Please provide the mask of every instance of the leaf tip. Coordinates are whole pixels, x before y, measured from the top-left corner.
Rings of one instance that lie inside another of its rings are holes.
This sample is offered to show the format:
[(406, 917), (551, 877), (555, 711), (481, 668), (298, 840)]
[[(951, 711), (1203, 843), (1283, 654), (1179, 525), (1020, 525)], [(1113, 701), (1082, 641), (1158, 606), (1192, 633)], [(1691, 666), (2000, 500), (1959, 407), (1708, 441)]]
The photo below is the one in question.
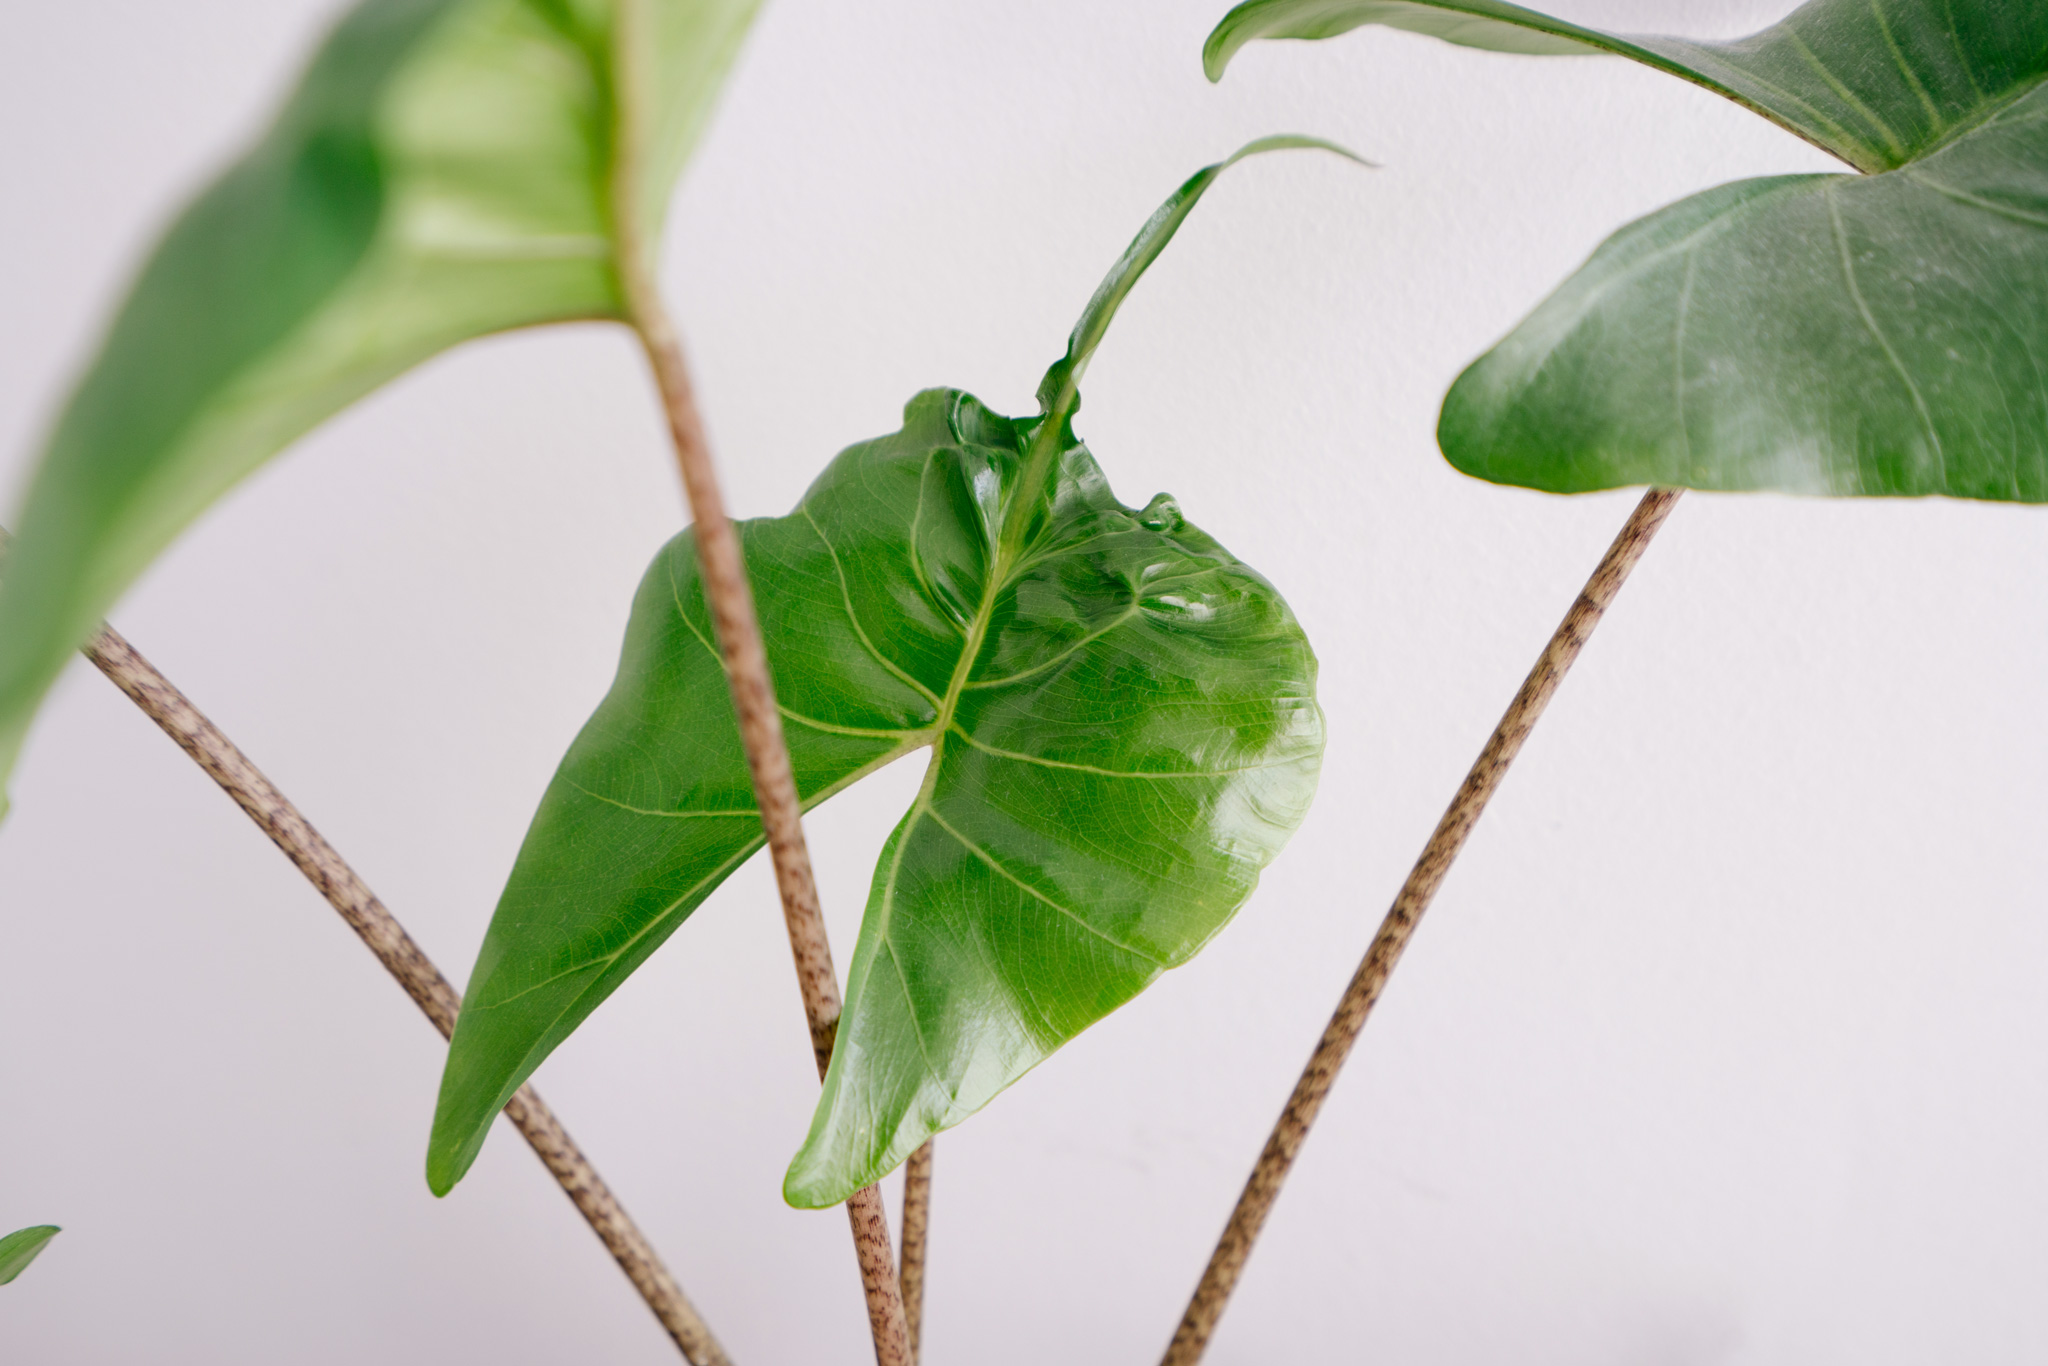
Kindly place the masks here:
[(786, 1204), (795, 1209), (826, 1209), (845, 1202), (859, 1186), (839, 1189), (843, 1183), (833, 1182), (827, 1172), (821, 1170), (811, 1151), (811, 1145), (806, 1144), (791, 1161), (783, 1183), (783, 1197)]
[(461, 1173), (452, 1170), (453, 1164), (446, 1161), (443, 1155), (437, 1151), (430, 1151), (426, 1166), (426, 1181), (431, 1194), (437, 1198), (445, 1198), (459, 1181)]
[(444, 1111), (437, 1113), (427, 1155), (425, 1174), (430, 1192), (438, 1198), (446, 1197), (473, 1166), (488, 1130), (488, 1120), (472, 1133), (457, 1137), (455, 1116)]
[(1241, 19), (1258, 1), (1248, 0), (1234, 8), (1218, 23), (1205, 40), (1203, 47), (1203, 69), (1210, 83), (1219, 83), (1232, 58), (1246, 43)]
[(55, 1236), (62, 1231), (61, 1226), (41, 1225), (21, 1229), (0, 1238), (0, 1285), (11, 1283), (37, 1258)]

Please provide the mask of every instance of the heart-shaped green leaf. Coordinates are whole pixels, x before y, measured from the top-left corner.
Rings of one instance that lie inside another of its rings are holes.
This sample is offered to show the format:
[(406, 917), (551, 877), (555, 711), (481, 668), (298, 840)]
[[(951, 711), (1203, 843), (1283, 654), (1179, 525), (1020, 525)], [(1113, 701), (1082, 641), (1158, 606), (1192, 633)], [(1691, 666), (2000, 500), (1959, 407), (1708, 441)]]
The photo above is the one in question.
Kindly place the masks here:
[(0, 1286), (10, 1283), (28, 1267), (61, 1230), (59, 1226), (45, 1225), (21, 1229), (0, 1238)]
[[(965, 1118), (1056, 1048), (1196, 951), (1227, 922), (1308, 809), (1323, 746), (1310, 647), (1278, 593), (1160, 498), (1141, 512), (1121, 506), (1070, 426), (1079, 378), (1115, 307), (1223, 167), (1197, 174), (1156, 214), (1097, 294), (1041, 389), (1042, 417), (1009, 420), (958, 391), (931, 390), (911, 400), (902, 431), (843, 451), (789, 516), (740, 524), (801, 798), (808, 809), (899, 757), (932, 750), (919, 797), (883, 850), (849, 973), (845, 1009), (817, 1117), (784, 1187), (794, 1205), (829, 1206), (885, 1174), (932, 1134)], [(428, 1161), (430, 1185), (444, 1192), (469, 1168), (495, 1112), (525, 1077), (763, 841), (690, 536), (685, 532), (659, 554), (637, 596), (617, 681), (550, 783), (480, 953), (449, 1055)], [(1323, 144), (1274, 138), (1245, 150)]]
[(623, 317), (620, 265), (656, 237), (671, 187), (759, 0), (367, 0), (339, 23), (262, 142), (186, 209), (148, 261), (49, 440), (22, 516), (0, 607), (0, 786), (49, 683), (117, 597), (194, 516), (287, 443), (399, 373), (463, 339), (557, 319)]
[[(1697, 79), (1876, 174), (1771, 178), (1724, 185), (1624, 228), (1505, 341), (1461, 376), (1445, 403), (1439, 442), (1456, 467), (1488, 480), (1565, 493), (1639, 484), (1849, 495), (1937, 495), (2025, 502), (2048, 501), (2048, 101), (2048, 6), (2004, 0), (1815, 0), (1769, 31), (1717, 45), (1598, 34), (1489, 0), (1395, 6), (1258, 0), (1231, 13), (1210, 43), (1223, 57), (1252, 36), (1307, 36), (1317, 15), (1327, 32), (1375, 21), (1476, 41), (1500, 32), (1564, 35)], [(1482, 14), (1492, 28), (1445, 32)]]

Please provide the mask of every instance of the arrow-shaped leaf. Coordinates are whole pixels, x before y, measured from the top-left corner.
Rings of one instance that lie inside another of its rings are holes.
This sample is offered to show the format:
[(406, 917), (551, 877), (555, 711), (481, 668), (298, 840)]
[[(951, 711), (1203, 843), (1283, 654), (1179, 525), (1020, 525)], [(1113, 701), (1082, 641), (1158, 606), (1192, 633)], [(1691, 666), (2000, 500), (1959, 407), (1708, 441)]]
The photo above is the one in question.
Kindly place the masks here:
[(183, 212), (144, 268), (50, 438), (21, 518), (0, 607), (0, 785), (49, 683), (124, 588), (213, 500), (299, 435), (404, 370), (457, 343), (490, 332), (563, 319), (624, 317), (619, 268), (656, 236), (672, 185), (759, 0), (366, 0), (335, 28), (263, 141)]
[[(845, 1011), (817, 1117), (785, 1185), (792, 1204), (827, 1206), (881, 1177), (933, 1133), (958, 1123), (1062, 1044), (1199, 949), (1230, 918), (1308, 809), (1323, 744), (1312, 651), (1280, 595), (1160, 497), (1141, 512), (1122, 506), (1070, 426), (1080, 376), (1118, 303), (1223, 167), (1193, 177), (1152, 219), (1099, 291), (1041, 390), (1043, 416), (1013, 421), (955, 390), (929, 390), (908, 404), (902, 431), (843, 451), (789, 516), (740, 524), (801, 797), (808, 809), (897, 758), (930, 749), (923, 787), (882, 853), (849, 973)], [(549, 785), (481, 951), (450, 1052), (429, 1157), (429, 1184), (444, 1192), (467, 1170), (503, 1100), (763, 839), (688, 532), (659, 554), (637, 595), (618, 679)], [(1274, 138), (1240, 152), (1322, 143)]]
[(60, 1226), (46, 1225), (21, 1229), (0, 1238), (0, 1285), (8, 1284), (18, 1277), (36, 1258), (61, 1230)]
[(2024, 502), (2048, 500), (2048, 6), (1999, 0), (1814, 0), (1765, 33), (1720, 45), (1598, 34), (1490, 0), (1387, 6), (1258, 0), (1233, 11), (1210, 41), (1224, 56), (1253, 36), (1309, 36), (1310, 16), (1321, 14), (1326, 32), (1374, 21), (1425, 30), (1484, 14), (1496, 29), (1573, 37), (1700, 80), (1876, 174), (1741, 181), (1689, 199), (1623, 229), (1514, 333), (1461, 377), (1446, 402), (1438, 438), (1456, 467), (1490, 480), (1565, 493), (1639, 484), (1850, 495), (1939, 495)]

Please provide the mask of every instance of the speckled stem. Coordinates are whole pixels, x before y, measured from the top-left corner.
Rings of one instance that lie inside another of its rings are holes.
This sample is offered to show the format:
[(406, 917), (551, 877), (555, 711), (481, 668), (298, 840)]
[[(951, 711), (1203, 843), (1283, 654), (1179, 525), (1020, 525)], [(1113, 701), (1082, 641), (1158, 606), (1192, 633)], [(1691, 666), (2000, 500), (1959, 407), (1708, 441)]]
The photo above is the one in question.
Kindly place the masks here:
[[(215, 780), (308, 878), (410, 995), (445, 1039), (452, 1033), (461, 1000), (458, 993), (355, 872), (236, 746), (119, 634), (105, 627), (84, 647), (84, 654)], [(692, 1366), (732, 1366), (728, 1357), (648, 1241), (533, 1087), (525, 1085), (504, 1110), (594, 1230)]]
[[(800, 818), (801, 809), (751, 590), (737, 534), (727, 514), (679, 339), (651, 281), (628, 269), (626, 283), (634, 322), (656, 377), (690, 509), (705, 590), (772, 861), (820, 1080), (827, 1071), (843, 1002)], [(911, 1366), (912, 1359), (886, 1214), (879, 1188), (870, 1185), (847, 1202), (879, 1366)]]
[(900, 1283), (905, 1312), (911, 1363), (916, 1366), (921, 1354), (921, 1323), (928, 1235), (934, 1140), (928, 1140), (906, 1161), (903, 1198)]
[(1679, 498), (1681, 490), (1657, 488), (1646, 493), (1556, 631), (1461, 786), (1387, 914), (1271, 1134), (1164, 1357), (1162, 1366), (1193, 1366), (1200, 1361), (1270, 1211), (1312, 1125), (1406, 945), (1495, 790), (1597, 624)]

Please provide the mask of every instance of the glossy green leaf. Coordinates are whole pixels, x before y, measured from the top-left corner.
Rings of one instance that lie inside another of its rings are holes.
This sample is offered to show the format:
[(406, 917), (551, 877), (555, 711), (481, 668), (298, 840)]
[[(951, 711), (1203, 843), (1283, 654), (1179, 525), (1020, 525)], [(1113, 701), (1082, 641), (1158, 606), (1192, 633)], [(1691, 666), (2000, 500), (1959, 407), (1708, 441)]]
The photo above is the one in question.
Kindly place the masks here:
[(1838, 495), (1937, 495), (2024, 502), (2048, 500), (2048, 182), (2048, 101), (2038, 94), (1916, 167), (1877, 177), (1794, 177), (1742, 182), (1690, 199), (1622, 231), (1508, 338), (1459, 378), (1444, 406), (1439, 442), (1456, 467), (1485, 479), (1564, 493), (1642, 484)]
[[(1460, 377), (1446, 401), (1438, 439), (1455, 466), (1484, 479), (1563, 493), (1642, 484), (1841, 495), (1939, 495), (2029, 503), (2048, 496), (2048, 6), (1993, 0), (1814, 0), (1773, 29), (1729, 44), (1687, 44), (1667, 39), (1607, 40), (1611, 50), (1654, 47), (1665, 70), (1679, 53), (1752, 108), (1770, 100), (1778, 119), (1876, 175), (1784, 177), (1740, 182), (1689, 199), (1623, 229), (1507, 339)], [(1240, 6), (1217, 32), (1223, 51), (1316, 13), (1375, 23), (1370, 7), (1274, 3)], [(1407, 11), (1505, 14), (1511, 7), (1473, 2), (1406, 6)], [(1550, 34), (1571, 27), (1521, 10), (1511, 22)], [(1745, 88), (1726, 73), (1739, 65), (1750, 74)]]
[(1779, 24), (1752, 36), (1727, 42), (1703, 42), (1665, 36), (1616, 34), (1573, 24), (1500, 0), (1252, 0), (1233, 9), (1209, 36), (1203, 57), (1213, 80), (1243, 45), (1261, 38), (1321, 39), (1372, 24), (1408, 30), (1476, 48), (1541, 55), (1621, 55), (1723, 94), (1867, 172), (1895, 169), (1960, 135), (2037, 84), (2048, 45), (2048, 7), (2025, 0), (1813, 0)]
[[(1313, 653), (1278, 593), (1159, 497), (1141, 512), (1122, 507), (1071, 426), (1079, 379), (1115, 307), (1222, 168), (1213, 166), (1189, 181), (1149, 223), (1098, 292), (1040, 391), (1047, 411), (1032, 420), (1005, 419), (959, 391), (929, 390), (907, 405), (903, 430), (839, 454), (790, 516), (740, 524), (801, 797), (808, 809), (899, 757), (931, 751), (919, 796), (883, 850), (849, 971), (845, 1011), (816, 1120), (784, 1188), (792, 1204), (828, 1206), (883, 1175), (932, 1134), (962, 1120), (1066, 1041), (1198, 950), (1235, 913), (1309, 806), (1323, 745)], [(429, 1184), (445, 1192), (472, 1163), (493, 1115), (527, 1075), (763, 841), (702, 591), (690, 532), (659, 554), (635, 601), (618, 678), (546, 792), (479, 956), (450, 1052), (428, 1161)], [(1277, 138), (1246, 150), (1317, 144)]]
[(0, 1286), (10, 1283), (28, 1267), (61, 1230), (59, 1226), (45, 1225), (21, 1229), (0, 1238)]
[(759, 0), (367, 0), (344, 19), (323, 46), (265, 138), (183, 212), (143, 270), (49, 439), (18, 527), (19, 541), (0, 600), (0, 785), (47, 686), (117, 597), (196, 515), (287, 443), (400, 372), (465, 339), (528, 324), (623, 315), (619, 263), (655, 237), (674, 180)]

